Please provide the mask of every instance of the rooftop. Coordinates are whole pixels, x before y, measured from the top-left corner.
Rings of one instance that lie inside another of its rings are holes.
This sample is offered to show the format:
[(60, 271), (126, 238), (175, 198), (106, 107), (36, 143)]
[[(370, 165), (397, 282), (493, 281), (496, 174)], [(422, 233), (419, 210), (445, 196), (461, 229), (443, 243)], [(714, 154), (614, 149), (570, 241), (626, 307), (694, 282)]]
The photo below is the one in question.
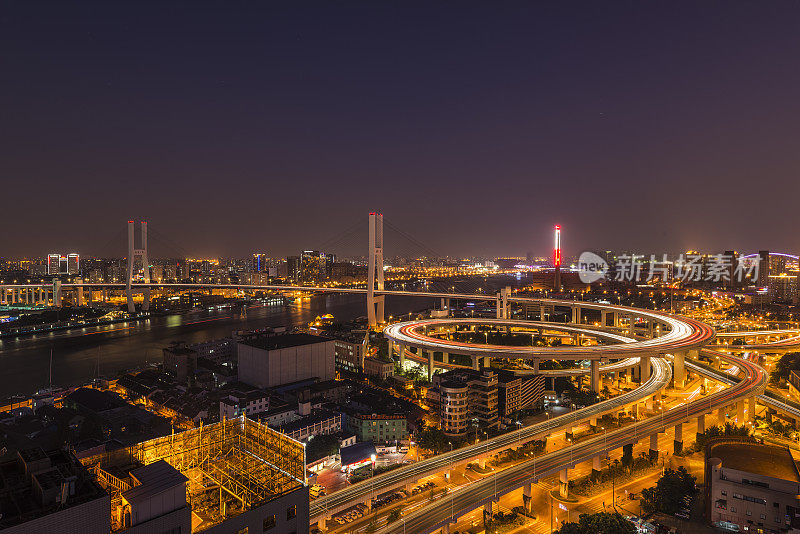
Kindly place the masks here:
[(793, 457), (788, 448), (752, 443), (722, 443), (712, 447), (708, 456), (722, 459), (722, 467), (779, 479), (800, 483), (800, 475)]
[(276, 350), (313, 344), (330, 342), (332, 340), (328, 338), (304, 333), (291, 333), (287, 334), (262, 336), (240, 341), (241, 344), (264, 350)]

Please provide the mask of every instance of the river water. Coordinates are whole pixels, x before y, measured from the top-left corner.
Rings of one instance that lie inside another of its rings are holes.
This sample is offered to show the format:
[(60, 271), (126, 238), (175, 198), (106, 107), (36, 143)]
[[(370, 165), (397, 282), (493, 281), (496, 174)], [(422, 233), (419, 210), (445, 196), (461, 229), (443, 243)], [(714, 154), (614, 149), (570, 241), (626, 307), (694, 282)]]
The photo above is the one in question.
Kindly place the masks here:
[[(174, 341), (192, 343), (230, 336), (233, 331), (258, 329), (267, 326), (300, 326), (314, 320), (315, 316), (332, 313), (337, 321), (348, 321), (365, 315), (365, 296), (341, 294), (337, 295), (319, 295), (282, 306), (249, 307), (244, 319), (239, 308), (203, 311), (188, 314), (160, 316), (143, 321), (69, 330), (16, 338), (0, 339), (0, 362), (5, 379), (0, 382), (0, 397), (15, 394), (30, 394), (48, 385), (50, 369), (50, 355), (52, 349), (52, 381), (54, 385), (67, 387), (84, 383), (97, 375), (98, 361), (100, 375), (108, 377), (116, 375), (120, 371), (162, 361), (162, 349)], [(434, 306), (434, 298), (391, 296), (386, 298), (386, 314), (395, 316), (423, 310)], [(497, 275), (485, 281), (486, 291), (505, 285), (519, 286), (525, 279)]]

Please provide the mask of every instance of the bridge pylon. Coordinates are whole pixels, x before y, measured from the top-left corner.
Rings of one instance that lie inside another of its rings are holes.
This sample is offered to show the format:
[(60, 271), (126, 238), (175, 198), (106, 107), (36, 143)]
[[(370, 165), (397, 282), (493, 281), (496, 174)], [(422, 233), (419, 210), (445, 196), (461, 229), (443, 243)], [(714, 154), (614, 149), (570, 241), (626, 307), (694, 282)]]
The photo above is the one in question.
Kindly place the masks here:
[[(128, 311), (131, 313), (135, 312), (135, 306), (133, 300), (133, 290), (132, 286), (133, 280), (135, 259), (140, 257), (144, 276), (144, 282), (150, 284), (150, 269), (147, 248), (147, 221), (141, 221), (141, 249), (135, 249), (135, 241), (134, 220), (128, 220), (128, 250), (126, 284), (126, 295), (128, 307)], [(150, 288), (147, 287), (143, 289), (144, 297), (142, 308), (143, 311), (149, 310), (150, 298)]]
[(383, 231), (383, 215), (375, 212), (369, 214), (369, 246), (367, 292), (367, 314), (369, 327), (374, 327), (384, 322), (384, 295), (375, 295), (375, 290), (384, 291)]

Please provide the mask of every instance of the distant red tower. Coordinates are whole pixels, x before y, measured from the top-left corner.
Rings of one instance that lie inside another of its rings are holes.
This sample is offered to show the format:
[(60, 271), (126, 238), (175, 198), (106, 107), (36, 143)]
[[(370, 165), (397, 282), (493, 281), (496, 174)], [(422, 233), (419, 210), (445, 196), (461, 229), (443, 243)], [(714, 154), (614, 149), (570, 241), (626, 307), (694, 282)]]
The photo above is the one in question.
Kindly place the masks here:
[(560, 225), (555, 225), (554, 230), (554, 251), (553, 255), (554, 271), (554, 290), (557, 292), (561, 290), (561, 274), (560, 269), (562, 261), (561, 244), (561, 229)]

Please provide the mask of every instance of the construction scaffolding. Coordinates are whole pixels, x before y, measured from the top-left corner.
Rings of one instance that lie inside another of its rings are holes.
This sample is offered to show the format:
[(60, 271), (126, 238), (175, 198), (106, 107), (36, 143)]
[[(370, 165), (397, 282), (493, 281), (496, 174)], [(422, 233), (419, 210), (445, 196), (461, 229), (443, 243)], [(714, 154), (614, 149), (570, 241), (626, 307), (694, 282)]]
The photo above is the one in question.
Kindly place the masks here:
[(128, 447), (83, 459), (82, 463), (94, 471), (98, 480), (112, 495), (112, 523), (122, 529), (121, 512), (114, 507), (124, 506), (120, 498), (121, 493), (134, 485), (129, 474), (131, 470), (163, 459), (190, 480), (187, 486), (187, 501), (203, 530), (228, 518), (256, 507), (273, 498), (305, 485), (305, 448), (303, 444), (246, 417), (236, 418), (139, 443)]

